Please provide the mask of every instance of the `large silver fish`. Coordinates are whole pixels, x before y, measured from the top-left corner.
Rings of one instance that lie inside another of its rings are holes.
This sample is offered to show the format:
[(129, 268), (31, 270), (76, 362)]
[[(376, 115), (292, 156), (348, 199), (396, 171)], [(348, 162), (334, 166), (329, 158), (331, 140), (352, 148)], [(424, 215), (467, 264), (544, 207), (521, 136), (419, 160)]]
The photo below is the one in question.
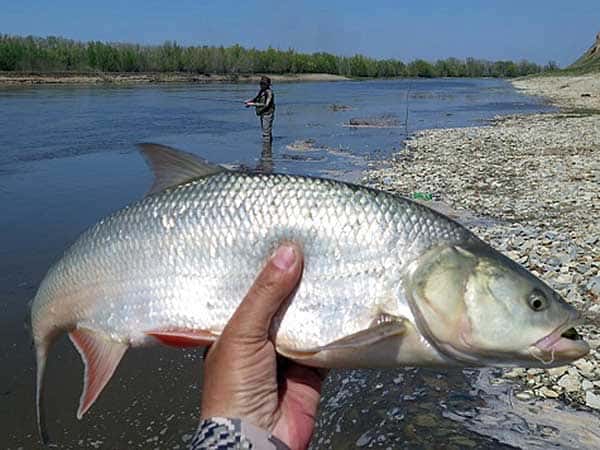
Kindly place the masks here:
[(192, 155), (156, 145), (144, 144), (141, 149), (157, 177), (149, 196), (105, 218), (85, 232), (44, 277), (32, 307), (32, 326), (37, 355), (37, 393), (38, 423), (43, 430), (42, 385), (45, 364), (51, 343), (62, 333), (67, 331), (85, 363), (84, 386), (77, 414), (79, 418), (91, 407), (129, 347), (158, 343), (177, 345), (208, 345), (216, 339), (271, 252), (281, 241), (294, 241), (303, 248), (305, 263), (302, 281), (288, 307), (274, 321), (277, 352), (305, 364), (326, 367), (453, 366), (547, 366), (564, 364), (585, 355), (589, 349), (572, 328), (579, 316), (560, 296), (528, 271), (482, 242), (465, 228), (441, 214), (399, 196), (341, 182), (296, 176), (238, 173), (201, 161)]

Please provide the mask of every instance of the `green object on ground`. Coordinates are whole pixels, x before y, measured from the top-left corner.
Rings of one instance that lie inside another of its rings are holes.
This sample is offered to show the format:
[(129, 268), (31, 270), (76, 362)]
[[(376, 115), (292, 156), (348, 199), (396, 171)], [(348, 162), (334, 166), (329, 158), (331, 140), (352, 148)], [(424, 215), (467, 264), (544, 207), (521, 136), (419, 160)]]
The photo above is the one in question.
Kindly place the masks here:
[(418, 200), (422, 200), (431, 201), (433, 197), (432, 196), (432, 195), (433, 194), (416, 191), (412, 193), (412, 199)]

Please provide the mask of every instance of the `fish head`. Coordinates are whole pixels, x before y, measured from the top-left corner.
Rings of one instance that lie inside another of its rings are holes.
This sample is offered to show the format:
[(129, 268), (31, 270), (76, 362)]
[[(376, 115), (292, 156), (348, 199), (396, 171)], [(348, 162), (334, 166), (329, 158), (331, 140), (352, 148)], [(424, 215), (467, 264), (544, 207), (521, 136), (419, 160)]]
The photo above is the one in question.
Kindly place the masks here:
[(422, 333), (436, 349), (446, 356), (466, 365), (546, 367), (557, 366), (573, 361), (585, 355), (589, 350), (588, 344), (581, 340), (573, 327), (578, 323), (580, 317), (576, 310), (565, 302), (557, 293), (523, 267), (479, 241), (463, 245), (455, 245), (432, 249), (420, 259), (412, 272), (410, 298), (417, 325)]

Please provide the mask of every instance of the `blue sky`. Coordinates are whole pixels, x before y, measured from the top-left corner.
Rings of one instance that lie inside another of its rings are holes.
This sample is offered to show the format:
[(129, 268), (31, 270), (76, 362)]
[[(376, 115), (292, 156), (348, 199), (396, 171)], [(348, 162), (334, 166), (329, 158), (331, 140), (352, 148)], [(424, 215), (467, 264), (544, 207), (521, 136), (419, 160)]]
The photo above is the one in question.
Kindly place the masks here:
[(463, 58), (469, 56), (488, 59), (528, 59), (542, 64), (554, 59), (563, 66), (569, 64), (589, 47), (600, 28), (600, 0), (555, 1), (521, 0), (486, 1), (456, 0), (435, 1), (367, 0), (244, 1), (158, 0), (106, 0), (91, 2), (83, 0), (19, 0), (0, 0), (0, 33), (43, 36), (58, 35), (74, 39), (147, 43), (154, 44), (173, 39), (182, 44), (209, 45), (230, 45), (236, 43), (249, 47), (265, 48), (269, 46), (309, 52), (322, 51), (347, 55), (359, 53), (378, 58), (397, 58), (408, 61), (418, 58), (430, 60), (452, 56)]

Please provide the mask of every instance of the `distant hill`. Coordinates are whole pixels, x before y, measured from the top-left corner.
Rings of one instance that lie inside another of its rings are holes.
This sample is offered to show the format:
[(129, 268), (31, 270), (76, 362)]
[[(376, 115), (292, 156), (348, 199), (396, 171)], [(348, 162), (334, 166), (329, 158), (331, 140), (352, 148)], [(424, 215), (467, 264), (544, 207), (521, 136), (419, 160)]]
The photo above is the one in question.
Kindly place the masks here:
[(568, 67), (567, 70), (572, 70), (580, 72), (600, 72), (600, 33), (598, 33), (596, 37), (596, 41), (581, 57)]

